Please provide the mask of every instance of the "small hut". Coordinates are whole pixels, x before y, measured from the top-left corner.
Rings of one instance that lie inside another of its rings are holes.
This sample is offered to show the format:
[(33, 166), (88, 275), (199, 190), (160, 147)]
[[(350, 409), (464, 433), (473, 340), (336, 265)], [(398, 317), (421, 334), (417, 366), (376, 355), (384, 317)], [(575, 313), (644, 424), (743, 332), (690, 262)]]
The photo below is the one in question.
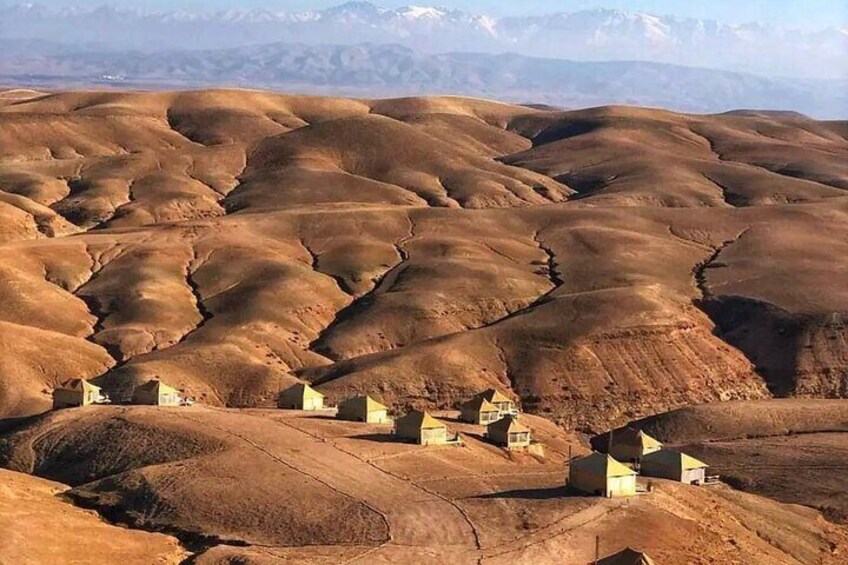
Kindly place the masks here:
[(487, 425), (500, 419), (501, 417), (501, 411), (494, 405), (479, 395), (461, 405), (460, 410), (461, 410), (460, 419), (467, 422), (479, 425)]
[(101, 388), (88, 382), (86, 379), (76, 378), (66, 381), (52, 391), (53, 405), (53, 409), (57, 409), (69, 407), (83, 406), (103, 402), (107, 398), (102, 392)]
[(602, 559), (597, 562), (598, 565), (655, 565), (654, 561), (645, 553), (628, 547), (619, 552)]
[(530, 446), (531, 430), (519, 422), (517, 417), (509, 415), (487, 426), (487, 434), (490, 440), (497, 444), (511, 449)]
[(518, 412), (514, 402), (496, 389), (489, 389), (476, 395), (475, 398), (482, 398), (496, 407), (500, 412), (501, 416), (509, 414), (514, 414)]
[(298, 383), (281, 392), (278, 401), (278, 407), (286, 409), (311, 411), (324, 409), (324, 395), (315, 390), (307, 384), (303, 383)]
[(448, 442), (446, 425), (432, 417), (426, 412), (414, 410), (395, 421), (395, 435), (401, 439), (412, 440), (421, 445), (442, 445)]
[(388, 422), (388, 411), (387, 407), (368, 396), (358, 396), (344, 400), (339, 404), (338, 409), (337, 417), (346, 420), (380, 424)]
[(706, 471), (708, 465), (690, 456), (680, 452), (664, 449), (646, 455), (642, 457), (640, 465), (640, 474), (647, 476), (668, 479), (688, 484), (699, 485), (705, 483)]
[(612, 432), (609, 441), (608, 454), (619, 461), (632, 462), (638, 462), (646, 455), (658, 451), (664, 447), (662, 443), (640, 430), (629, 428)]
[(636, 472), (625, 466), (606, 454), (595, 452), (587, 456), (570, 461), (569, 469), (569, 486), (577, 491), (609, 498), (614, 497), (632, 496), (636, 494)]
[(167, 385), (156, 379), (153, 379), (134, 388), (132, 399), (132, 403), (140, 405), (167, 406), (180, 406), (182, 399), (179, 391)]

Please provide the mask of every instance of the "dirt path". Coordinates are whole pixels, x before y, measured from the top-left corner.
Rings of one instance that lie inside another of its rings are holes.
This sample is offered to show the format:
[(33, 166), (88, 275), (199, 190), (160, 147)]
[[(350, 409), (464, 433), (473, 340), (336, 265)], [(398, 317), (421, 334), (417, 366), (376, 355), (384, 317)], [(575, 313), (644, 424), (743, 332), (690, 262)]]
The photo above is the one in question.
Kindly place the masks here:
[[(203, 424), (214, 426), (267, 455), (276, 461), (311, 477), (322, 477), (321, 482), (336, 491), (359, 501), (382, 516), (389, 526), (390, 538), (385, 545), (404, 547), (439, 548), (454, 556), (469, 553), (470, 561), (475, 561), (479, 542), (473, 525), (458, 505), (441, 495), (395, 476), (326, 440), (308, 433), (282, 421), (230, 411), (207, 409), (209, 413), (203, 420)], [(362, 557), (373, 560), (380, 547), (350, 561), (355, 563)], [(438, 522), (434, 522), (433, 516), (439, 516)]]
[(481, 561), (485, 563), (512, 563), (517, 556), (525, 552), (531, 547), (543, 544), (555, 538), (566, 535), (574, 531), (605, 518), (629, 502), (625, 499), (604, 499), (599, 503), (564, 517), (550, 525), (540, 528), (521, 538), (486, 550)]

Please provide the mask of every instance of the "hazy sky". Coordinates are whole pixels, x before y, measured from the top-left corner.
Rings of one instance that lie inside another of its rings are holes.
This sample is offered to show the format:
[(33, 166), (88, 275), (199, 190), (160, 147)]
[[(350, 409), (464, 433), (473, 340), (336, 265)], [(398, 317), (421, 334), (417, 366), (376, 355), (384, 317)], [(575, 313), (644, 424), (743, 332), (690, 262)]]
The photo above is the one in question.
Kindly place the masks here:
[[(437, 5), (496, 15), (514, 15), (546, 13), (557, 11), (570, 11), (600, 7), (609, 7), (663, 14), (715, 19), (731, 22), (764, 21), (783, 24), (792, 27), (823, 27), (848, 24), (848, 0), (623, 0), (411, 0), (407, 1), (387, 0), (372, 0), (375, 4), (390, 7), (409, 5)], [(288, 11), (295, 10), (318, 9), (339, 4), (344, 0), (42, 0), (43, 5), (92, 5), (109, 4), (159, 9), (172, 9), (185, 8), (205, 10), (231, 8), (265, 8)], [(14, 3), (14, 0), (0, 0), (0, 3)]]

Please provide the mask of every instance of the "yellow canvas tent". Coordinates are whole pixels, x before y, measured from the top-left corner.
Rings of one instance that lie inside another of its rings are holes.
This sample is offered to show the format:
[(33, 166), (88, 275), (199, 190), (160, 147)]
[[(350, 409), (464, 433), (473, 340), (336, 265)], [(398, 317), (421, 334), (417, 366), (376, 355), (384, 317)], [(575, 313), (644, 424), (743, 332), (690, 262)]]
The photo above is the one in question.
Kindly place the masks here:
[(503, 415), (516, 412), (515, 403), (509, 398), (497, 390), (495, 389), (489, 389), (482, 392), (475, 396), (475, 398), (481, 398), (492, 404), (500, 411), (502, 416)]
[(101, 401), (105, 398), (100, 387), (96, 386), (81, 378), (75, 378), (64, 382), (53, 390), (52, 396), (54, 409), (78, 406), (83, 406), (93, 404)]
[(481, 425), (487, 425), (501, 418), (501, 411), (494, 405), (481, 396), (477, 396), (460, 406), (461, 413), (460, 419), (466, 422)]
[(310, 411), (323, 409), (324, 405), (324, 396), (307, 384), (303, 383), (298, 383), (280, 393), (278, 401), (278, 407), (287, 409), (302, 410)]
[(595, 452), (587, 456), (570, 461), (569, 469), (569, 487), (584, 493), (607, 497), (631, 496), (636, 494), (636, 473), (632, 470), (606, 454)]
[(621, 461), (632, 462), (638, 461), (644, 456), (662, 449), (663, 444), (657, 440), (640, 430), (633, 429), (628, 427), (623, 430), (619, 430), (612, 433), (608, 450), (609, 455)]
[(694, 484), (699, 485), (704, 483), (708, 465), (686, 454), (672, 450), (663, 449), (643, 456), (640, 465), (640, 473), (646, 476), (669, 479), (687, 484)]
[(516, 416), (508, 415), (503, 418), (487, 426), (487, 434), (490, 440), (499, 445), (509, 448), (516, 448), (529, 446), (531, 439), (531, 430), (519, 422)]
[(352, 398), (347, 399), (339, 404), (337, 417), (341, 419), (347, 420), (381, 424), (388, 422), (388, 411), (387, 407), (368, 396), (357, 396)]
[(654, 561), (645, 553), (628, 547), (619, 552), (604, 558), (598, 561), (598, 565), (655, 565)]
[(133, 392), (132, 403), (142, 405), (171, 406), (179, 406), (182, 399), (179, 391), (167, 385), (156, 379), (153, 379), (136, 387)]
[(414, 441), (422, 445), (438, 445), (447, 443), (447, 426), (425, 412), (415, 410), (396, 420), (395, 423), (395, 435), (400, 438)]

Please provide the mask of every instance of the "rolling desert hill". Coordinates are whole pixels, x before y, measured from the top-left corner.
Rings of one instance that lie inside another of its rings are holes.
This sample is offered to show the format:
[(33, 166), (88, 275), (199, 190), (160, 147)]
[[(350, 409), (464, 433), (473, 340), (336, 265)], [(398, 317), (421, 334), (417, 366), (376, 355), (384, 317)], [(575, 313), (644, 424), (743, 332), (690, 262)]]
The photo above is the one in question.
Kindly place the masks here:
[(844, 257), (848, 239), (848, 143), (843, 122), (819, 122), (794, 114), (747, 112), (700, 116), (618, 106), (562, 112), (450, 97), (371, 100), (298, 97), (251, 91), (201, 91), (165, 93), (73, 92), (6, 96), (0, 103), (0, 160), (3, 371), (0, 405), (5, 416), (24, 416), (46, 408), (51, 386), (72, 376), (90, 377), (120, 398), (138, 381), (158, 375), (211, 405), (267, 406), (283, 386), (304, 377), (334, 399), (353, 391), (377, 391), (393, 406), (421, 405), (446, 408), (484, 386), (499, 386), (517, 394), (526, 409), (583, 431), (601, 431), (643, 415), (705, 401), (790, 396), (845, 397), (848, 374), (842, 313), (848, 312)]
[[(14, 90), (0, 95), (0, 466), (66, 485), (61, 501), (96, 510), (112, 523), (163, 534), (161, 551), (194, 563), (379, 562), (399, 561), (492, 563), (589, 562), (597, 534), (610, 554), (631, 544), (663, 563), (841, 563), (848, 545), (842, 497), (844, 466), (827, 461), (828, 453), (843, 454), (848, 362), (844, 317), (848, 310), (848, 122), (813, 120), (797, 113), (747, 110), (707, 116), (619, 106), (566, 111), (447, 96), (388, 99), (321, 98), (235, 90), (168, 92), (45, 92)], [(649, 494), (624, 501), (565, 495), (568, 455), (588, 452), (584, 434), (597, 434), (642, 418), (654, 418), (666, 438), (714, 464), (731, 484), (697, 488), (663, 481)], [(307, 380), (334, 404), (353, 393), (371, 393), (398, 414), (411, 407), (432, 409), (462, 436), (463, 446), (420, 448), (390, 440), (387, 428), (269, 409), (283, 388)], [(544, 453), (505, 453), (455, 417), (456, 404), (491, 386), (517, 399)], [(52, 387), (75, 376), (91, 379), (120, 403), (136, 384), (157, 376), (201, 404), (176, 410), (108, 405), (48, 412)], [(15, 489), (49, 488), (16, 474), (1, 482)], [(780, 481), (792, 465), (811, 472)], [(766, 449), (763, 466), (746, 464)]]

